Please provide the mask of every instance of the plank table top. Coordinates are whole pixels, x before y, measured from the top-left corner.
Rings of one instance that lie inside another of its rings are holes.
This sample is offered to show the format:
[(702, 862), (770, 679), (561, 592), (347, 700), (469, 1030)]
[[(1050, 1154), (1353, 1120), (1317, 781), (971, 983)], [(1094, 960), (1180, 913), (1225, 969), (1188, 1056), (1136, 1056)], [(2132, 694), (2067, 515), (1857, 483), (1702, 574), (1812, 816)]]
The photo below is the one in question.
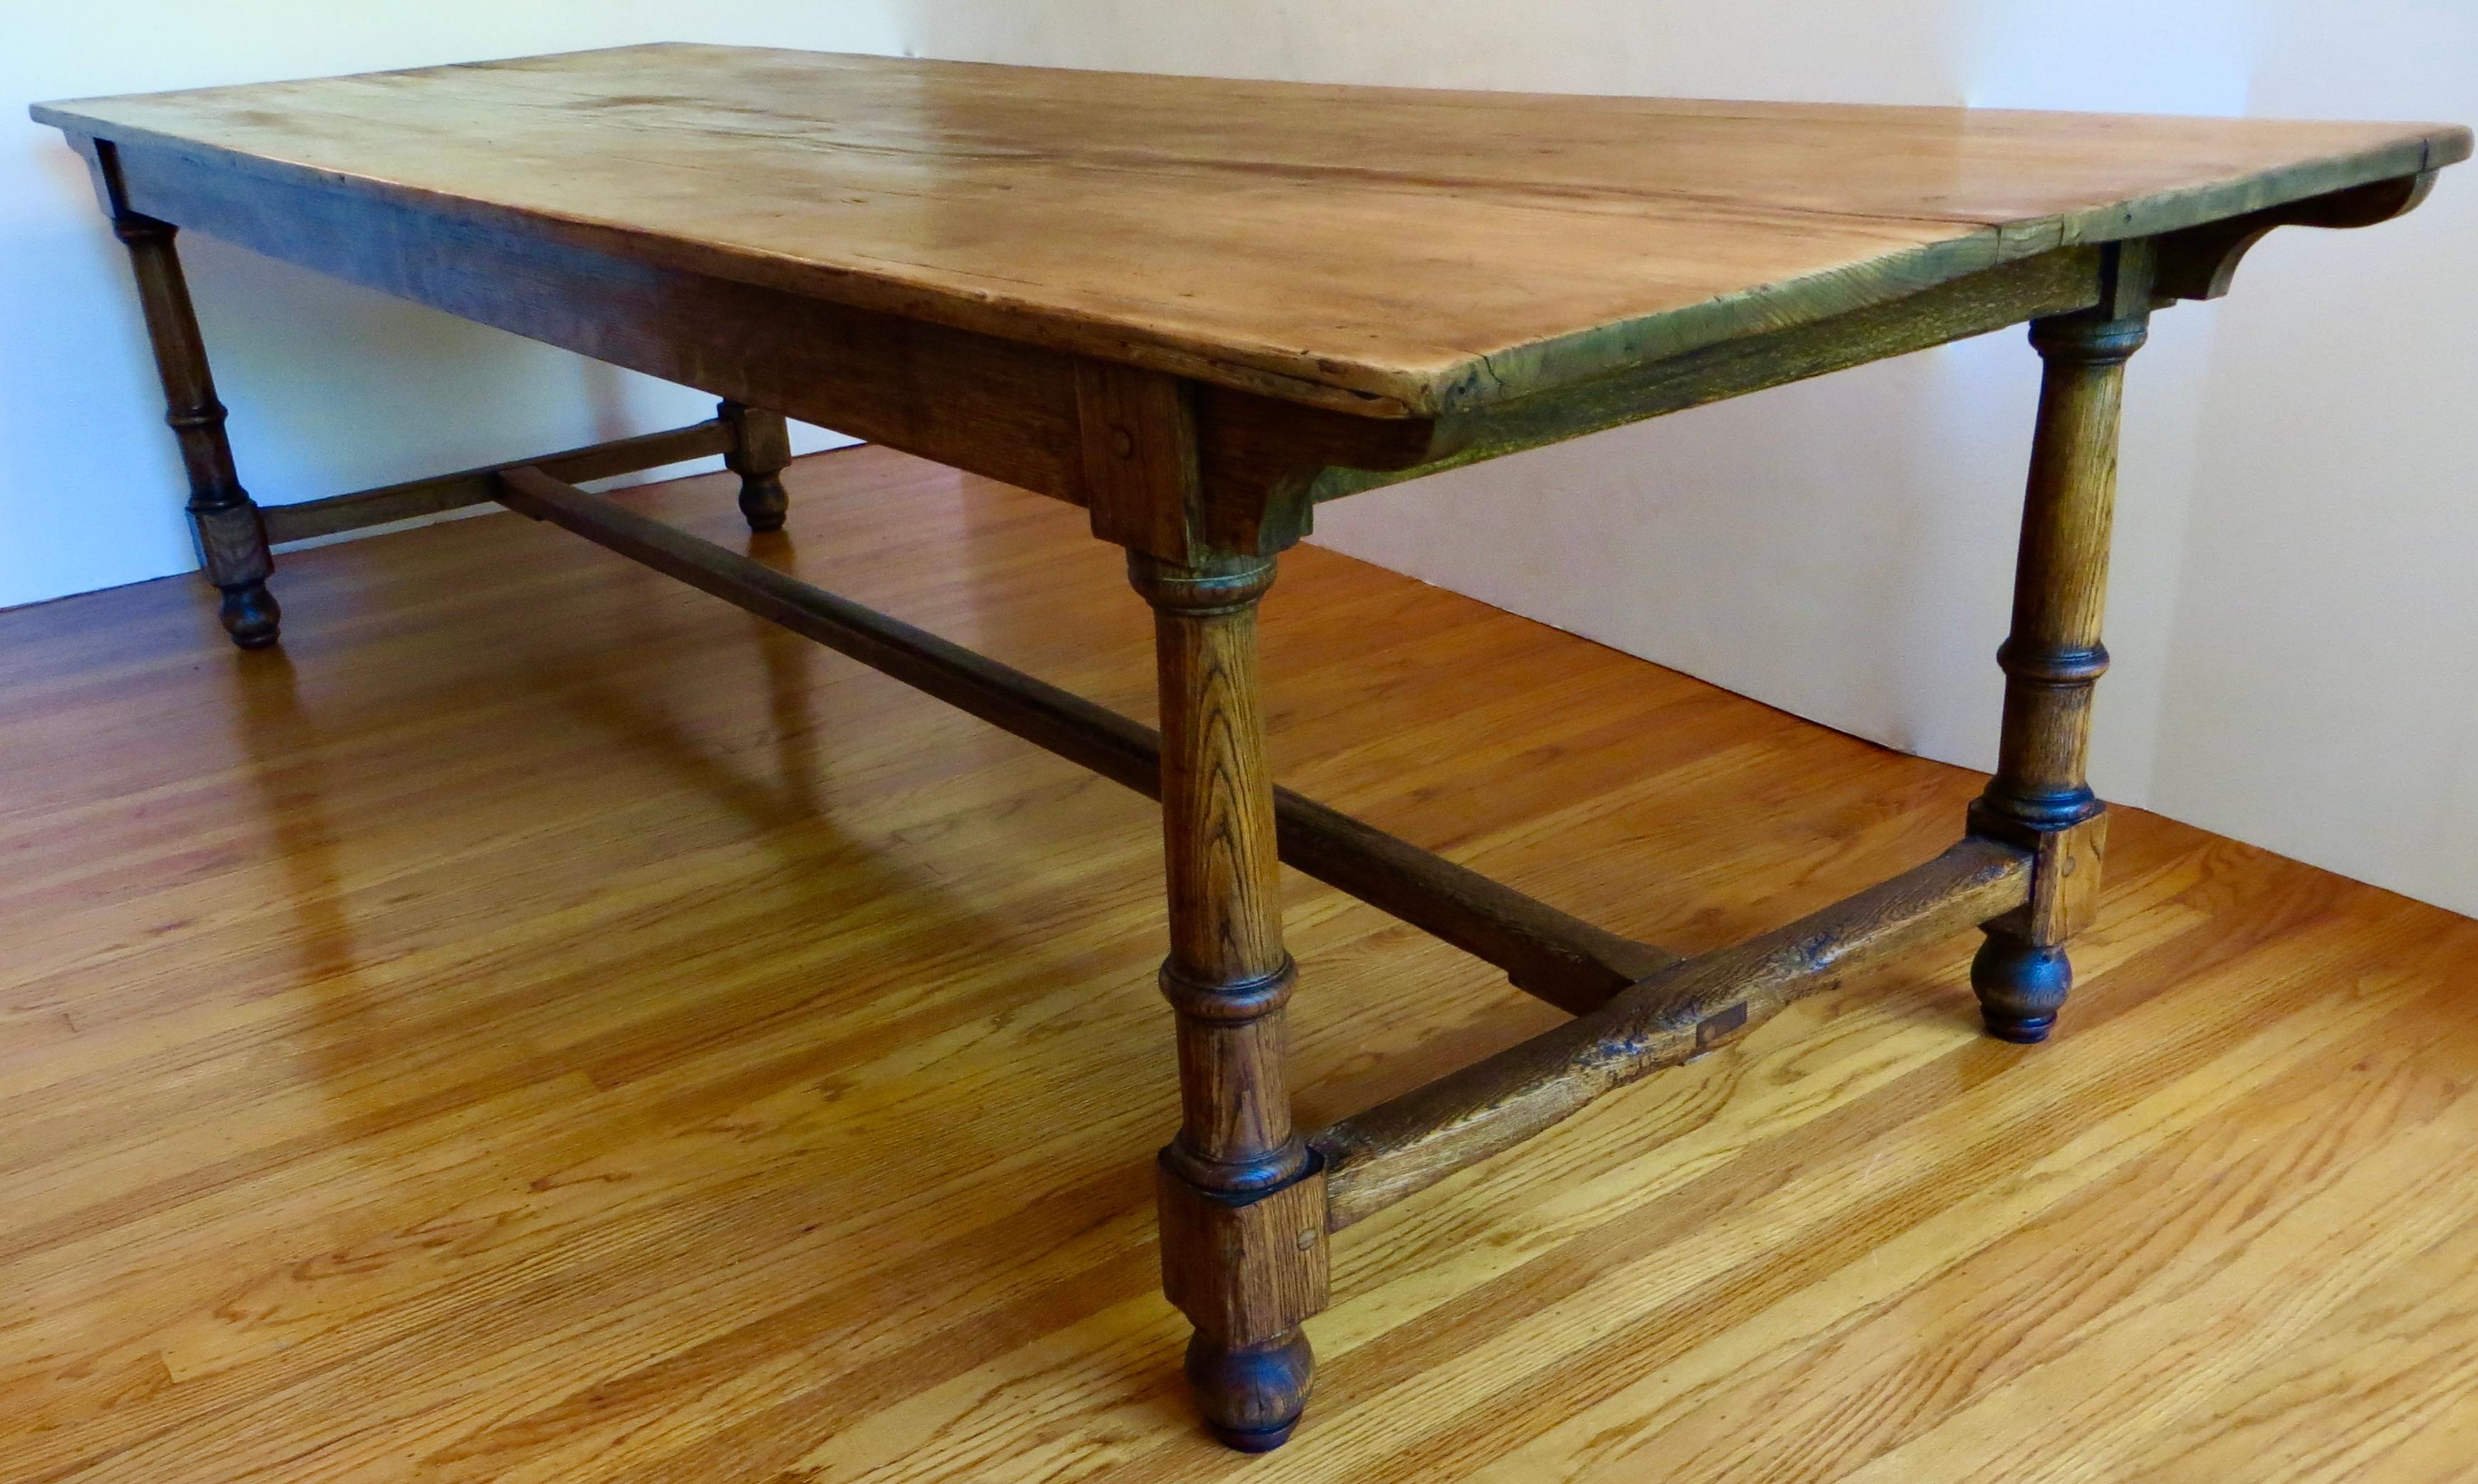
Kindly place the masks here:
[(2470, 132), (2457, 127), (1444, 91), (1103, 73), (701, 45), (665, 44), (364, 75), (38, 105), (35, 117), (78, 135), (167, 147), (213, 168), (315, 183), (492, 227), (516, 221), (628, 257), (1373, 416), (1427, 416), (1487, 406), (1904, 296), (2058, 246), (2155, 235), (2374, 182), (2422, 174), (2469, 155)]

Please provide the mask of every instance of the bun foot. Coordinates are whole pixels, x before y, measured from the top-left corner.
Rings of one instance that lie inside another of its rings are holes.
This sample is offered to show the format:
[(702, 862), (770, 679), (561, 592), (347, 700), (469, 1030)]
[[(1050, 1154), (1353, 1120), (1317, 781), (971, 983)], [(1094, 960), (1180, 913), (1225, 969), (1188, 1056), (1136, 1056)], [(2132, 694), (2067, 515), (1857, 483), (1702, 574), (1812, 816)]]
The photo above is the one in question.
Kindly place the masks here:
[(1971, 982), (1981, 1003), (1985, 1028), (1994, 1038), (2016, 1044), (2037, 1044), (2047, 1039), (2072, 986), (2072, 969), (2065, 950), (2059, 946), (2040, 946), (2004, 933), (1990, 931), (1972, 963)]
[(1214, 1343), (1201, 1333), (1191, 1338), (1185, 1370), (1208, 1429), (1223, 1445), (1243, 1452), (1261, 1453), (1277, 1448), (1290, 1438), (1303, 1412), (1313, 1371), (1313, 1355), (1303, 1331), (1296, 1328), (1284, 1336), (1262, 1345), (1232, 1348)]
[(279, 604), (263, 580), (238, 584), (221, 590), (220, 619), (233, 642), (241, 649), (252, 650), (272, 646), (278, 641), (281, 613)]
[(778, 475), (771, 474), (744, 477), (738, 498), (739, 506), (751, 532), (761, 534), (780, 531), (785, 525), (788, 513), (788, 493)]

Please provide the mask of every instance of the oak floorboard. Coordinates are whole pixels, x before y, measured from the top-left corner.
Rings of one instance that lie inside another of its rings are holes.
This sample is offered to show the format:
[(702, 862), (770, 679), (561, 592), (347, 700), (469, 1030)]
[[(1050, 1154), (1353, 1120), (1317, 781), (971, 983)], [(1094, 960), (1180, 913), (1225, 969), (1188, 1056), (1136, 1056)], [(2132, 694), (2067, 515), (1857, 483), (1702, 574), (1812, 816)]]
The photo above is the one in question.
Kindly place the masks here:
[[(547, 527), (493, 516), (292, 555), (277, 577), (291, 619), (283, 654), (234, 655), (189, 580), (156, 582), (0, 615), (0, 1481), (796, 1480), (2459, 1480), (2478, 1454), (2478, 1019), (2466, 1012), (2478, 923), (2133, 810), (2113, 826), (2106, 916), (2076, 950), (2084, 983), (2051, 1045), (2010, 1048), (1977, 1035), (1961, 941), (1926, 948), (1793, 1008), (1747, 1043), (1623, 1091), (1539, 1140), (1357, 1224), (1341, 1238), (1309, 1421), (1282, 1452), (1247, 1461), (1202, 1438), (1176, 1375), (1184, 1326), (1155, 1293), (1149, 1161), (1176, 1104), (1156, 960), (1161, 866), (1148, 802)], [(1691, 951), (1767, 929), (1925, 858), (1952, 838), (1977, 777), (1826, 732), (1679, 675), (1325, 551), (1294, 553), (1264, 610), (1274, 753), (1284, 782), (1618, 929)], [(1077, 512), (876, 448), (796, 463), (789, 536), (751, 541), (718, 476), (622, 497), (1143, 717), (1151, 712), (1147, 614)], [(1311, 1123), (1390, 1095), (1553, 1022), (1483, 966), (1290, 873), (1298, 1105)]]

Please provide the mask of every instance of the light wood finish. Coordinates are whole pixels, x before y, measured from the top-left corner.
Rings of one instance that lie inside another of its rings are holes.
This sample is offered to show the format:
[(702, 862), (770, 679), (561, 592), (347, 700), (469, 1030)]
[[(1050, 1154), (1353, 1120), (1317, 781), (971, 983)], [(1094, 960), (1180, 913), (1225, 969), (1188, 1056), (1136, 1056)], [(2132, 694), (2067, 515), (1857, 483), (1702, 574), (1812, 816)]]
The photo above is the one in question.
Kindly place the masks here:
[[(1295, 987), (1295, 964), (1284, 948), (1278, 890), (1274, 787), (1267, 755), (1256, 641), (1256, 605), (1275, 581), (1274, 563), (1262, 558), (1223, 558), (1176, 566), (1131, 551), (1129, 580), (1154, 611), (1169, 941), (1158, 982), (1176, 1016), (1181, 1112), (1177, 1134), (1161, 1152), (1164, 1290), (1197, 1326), (1187, 1368), (1205, 1419), (1226, 1444), (1259, 1452), (1285, 1442), (1301, 1417), (1312, 1375), (1311, 1348), (1300, 1325), (1326, 1301), (1328, 1254), (1323, 1220), (1312, 1222), (1304, 1246), (1287, 1240), (1302, 1217), (1323, 1214), (1322, 1175), (1293, 1122), (1287, 1069), (1287, 1003)], [(1192, 443), (1175, 436), (1161, 446), (1185, 447), (1189, 456), (1153, 459), (1165, 475), (1193, 485)], [(1256, 1222), (1238, 1216), (1218, 1225), (1201, 1215), (1213, 1205), (1263, 1207)]]
[(2089, 816), (2098, 806), (2085, 776), (2091, 697), (2109, 660), (2101, 642), (2125, 361), (2143, 342), (2144, 320), (2077, 317), (2041, 322), (2033, 333), (2045, 365), (2018, 560), (2012, 627), (2000, 658), (2008, 675), (2006, 717), (1996, 773), (1984, 811), (2035, 829), (2062, 828)]
[(2036, 1043), (2046, 1039), (2072, 987), (2066, 942), (2087, 919), (2099, 887), (2104, 807), (2086, 779), (2094, 687), (2110, 664), (2102, 640), (2126, 362), (2145, 343), (2154, 288), (2155, 247), (2148, 241), (2110, 249), (2101, 302), (2084, 312), (2036, 320), (2030, 333), (2044, 368), (2018, 548), (2011, 627), (1997, 656), (2008, 678), (1996, 772), (1968, 814), (1972, 830), (2035, 851), (2035, 878), (2025, 906), (1987, 923), (1972, 976), (1991, 1033), (2010, 1042)]
[(175, 144), (227, 167), (502, 227), (520, 217), (570, 241), (732, 279), (1354, 412), (1428, 415), (1538, 392), (1714, 342), (1861, 307), (2061, 245), (2160, 234), (2464, 159), (2470, 136), (2450, 126), (2147, 117), (1388, 89), (1067, 71), (708, 46), (652, 46), (403, 72), (40, 105), (37, 118), (89, 137)]
[[(2221, 280), (2246, 243), (2281, 221), (2357, 225), (2415, 203), (2402, 189), (2469, 151), (2460, 128), (1470, 94), (1160, 78), (669, 45), (350, 78), (37, 106), (88, 154), (108, 201), (407, 299), (1085, 505), (1110, 539), (1176, 563), (1206, 550), (1270, 556), (1299, 540), (1318, 500), (2095, 303), (2104, 243), (2159, 238), (2191, 279)], [(1126, 504), (1105, 422), (1119, 385), (1182, 406), (1194, 449), (1142, 448), (1195, 465), (1179, 509)]]
[[(1165, 1298), (1191, 1316), (1201, 1334), (1220, 1337), (1269, 1336), (1282, 1341), (1329, 1301), (1329, 1264), (1325, 1258), (1328, 1221), (1327, 1184), (1319, 1170), (1252, 1198), (1236, 1199), (1205, 1191), (1176, 1169), (1167, 1149), (1158, 1169), (1158, 1239), (1162, 1254)], [(1305, 1391), (1307, 1376), (1302, 1369), (1290, 1401)], [(1297, 1419), (1294, 1405), (1276, 1417), (1282, 1424)]]
[(1159, 372), (1100, 362), (1082, 362), (1076, 368), (1076, 416), (1085, 498), (1095, 537), (1182, 566), (1210, 559), (1216, 546), (1201, 517), (1202, 485), (1195, 390), (1190, 384)]
[[(1176, 1374), (1186, 1323), (1155, 1292), (1150, 1156), (1177, 1107), (1155, 960), (1160, 861), (1146, 802), (695, 591), (512, 515), (463, 521), (291, 557), (298, 622), (283, 652), (235, 657), (185, 582), (151, 583), (0, 615), (0, 1478), (102, 1481), (649, 1480), (1439, 1480), (2454, 1484), (2465, 1474), (2478, 1315), (2478, 1023), (2466, 1002), (2478, 925), (2133, 810), (2115, 810), (2107, 912), (2086, 935), (2071, 1032), (2033, 1053), (1979, 1037), (1957, 941), (1932, 944), (1796, 1006), (1747, 1040), (1615, 1094), (1525, 1147), (1356, 1224), (1338, 1245), (1312, 1421), (1282, 1453), (1242, 1461), (1197, 1433)], [(1429, 587), (1302, 549), (1261, 609), (1275, 771), (1385, 826), (1636, 936), (1708, 951), (1815, 911), (1941, 849), (1981, 779), (1859, 742)], [(1078, 514), (871, 448), (795, 464), (791, 527), (766, 558), (1140, 716), (1154, 690), (1144, 611)], [(1302, 877), (1285, 875), (1297, 1110), (1321, 1124), (1524, 1039), (1558, 1019), (1481, 965)], [(715, 541), (746, 541), (728, 474), (625, 496)]]
[(2030, 898), (2022, 910), (2023, 935), (2036, 942), (2060, 945), (2095, 920), (2100, 899), (2108, 817), (2105, 809), (2064, 829), (2037, 833), (2036, 839)]

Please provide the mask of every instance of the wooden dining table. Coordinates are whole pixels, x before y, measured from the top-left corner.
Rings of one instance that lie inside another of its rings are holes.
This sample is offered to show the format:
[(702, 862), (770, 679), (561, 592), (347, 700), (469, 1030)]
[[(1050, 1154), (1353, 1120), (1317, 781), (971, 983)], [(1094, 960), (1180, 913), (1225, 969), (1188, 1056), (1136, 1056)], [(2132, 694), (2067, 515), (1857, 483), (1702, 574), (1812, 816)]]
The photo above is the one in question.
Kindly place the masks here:
[[(1162, 1283), (1194, 1328), (1185, 1366), (1205, 1423), (1236, 1448), (1278, 1446), (1302, 1415), (1314, 1364), (1302, 1323), (1327, 1305), (1331, 1235), (1478, 1161), (1502, 1154), (1625, 1083), (1726, 1046), (1866, 961), (1977, 926), (1971, 979), (1993, 1035), (2024, 1044), (2047, 1037), (2072, 983), (2066, 943), (2094, 916), (2107, 815), (2084, 776), (2106, 576), (2123, 372), (2156, 309), (2224, 294), (2243, 252), (2274, 226), (2364, 226), (2407, 212), (2472, 143), (2461, 127), (1439, 91), (1087, 72), (702, 45), (653, 46), (36, 106), (82, 153), (133, 267), (222, 623), (244, 651), (277, 641), (270, 544), (492, 501), (564, 528), (905, 681), (1161, 801), (1179, 1124), (1157, 1160)], [(1319, 504), (1401, 480), (2027, 322), (2044, 369), (2023, 513), (1997, 769), (1944, 853), (1847, 900), (1735, 946), (1686, 958), (1612, 933), (1275, 785), (1267, 764), (1255, 610)], [(717, 395), (717, 416), (688, 427), (297, 504), (260, 508), (241, 486), (174, 243), (180, 228)], [(1081, 506), (1155, 616), (1159, 731), (778, 571), (767, 544), (785, 518), (786, 414)], [(1545, 1033), (1319, 1130), (1295, 1125), (1285, 1080), (1284, 1008), (1296, 977), (1277, 903), (1283, 862), (1475, 954), (1571, 1017)], [(579, 483), (717, 453), (738, 473), (746, 550), (695, 539)]]

